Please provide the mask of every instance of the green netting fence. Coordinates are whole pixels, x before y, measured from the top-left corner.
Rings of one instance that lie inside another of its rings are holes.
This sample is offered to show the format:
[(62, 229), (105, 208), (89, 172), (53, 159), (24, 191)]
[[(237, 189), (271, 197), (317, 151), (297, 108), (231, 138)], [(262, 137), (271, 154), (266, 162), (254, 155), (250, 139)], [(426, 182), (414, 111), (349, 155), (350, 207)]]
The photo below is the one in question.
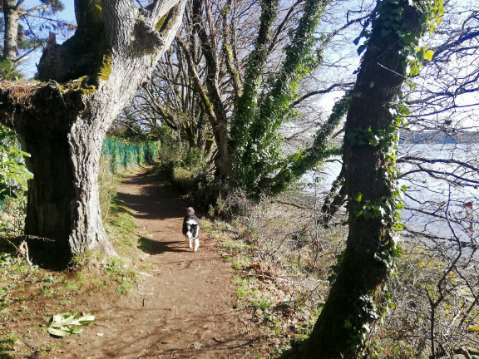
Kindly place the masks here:
[(132, 165), (139, 165), (152, 162), (158, 156), (158, 143), (155, 141), (144, 142), (135, 144), (130, 143), (126, 143), (114, 138), (109, 137), (104, 140), (102, 152), (103, 157), (106, 158), (110, 165), (110, 169), (113, 173), (117, 173), (120, 171), (125, 170)]

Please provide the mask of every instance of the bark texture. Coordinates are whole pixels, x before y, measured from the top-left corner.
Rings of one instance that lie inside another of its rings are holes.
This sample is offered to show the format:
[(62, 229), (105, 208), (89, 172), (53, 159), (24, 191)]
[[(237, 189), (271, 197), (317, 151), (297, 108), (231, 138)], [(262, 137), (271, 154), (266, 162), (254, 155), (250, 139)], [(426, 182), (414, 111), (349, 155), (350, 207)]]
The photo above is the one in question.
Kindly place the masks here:
[[(395, 164), (387, 158), (384, 146), (376, 145), (368, 139), (368, 133), (377, 134), (386, 133), (393, 124), (393, 118), (389, 111), (394, 96), (398, 94), (405, 78), (406, 62), (402, 54), (405, 45), (393, 31), (386, 35), (381, 25), (383, 13), (379, 12), (378, 16), (373, 24), (373, 30), (360, 69), (347, 116), (343, 158), (345, 186), (348, 199), (349, 231), (346, 250), (339, 262), (335, 281), (311, 336), (300, 356), (304, 358), (357, 358), (371, 324), (378, 318), (377, 306), (381, 296), (382, 285), (388, 274), (387, 262), (381, 260), (383, 255), (390, 255), (394, 245), (391, 235), (393, 220), (379, 215), (366, 215), (359, 212), (363, 205), (383, 206), (392, 199), (391, 178), (387, 170)], [(398, 6), (402, 15), (401, 23), (403, 31), (417, 35), (421, 29), (421, 17), (417, 9), (404, 0), (400, 0)]]
[[(0, 97), (4, 99), (0, 108), (6, 122), (15, 127), (20, 135), (26, 151), (32, 153), (28, 166), (35, 176), (29, 189), (26, 229), (26, 235), (51, 239), (49, 247), (54, 249), (60, 257), (67, 258), (94, 248), (101, 249), (108, 254), (115, 254), (107, 239), (101, 220), (97, 180), (103, 139), (113, 120), (135, 93), (139, 85), (149, 77), (159, 58), (172, 42), (180, 24), (186, 0), (170, 0), (154, 2), (149, 9), (138, 9), (131, 0), (80, 0), (75, 2), (78, 28), (74, 36), (62, 45), (49, 44), (39, 64), (39, 79), (44, 80), (53, 80), (59, 83), (35, 86), (26, 84), (20, 85), (4, 84), (0, 90)], [(154, 28), (161, 18), (165, 19), (160, 30)]]
[[(212, 125), (214, 129), (214, 133), (218, 150), (218, 155), (216, 160), (218, 169), (221, 175), (218, 177), (226, 178), (231, 175), (231, 160), (228, 136), (227, 119), (227, 112), (224, 105), (219, 82), (220, 73), (220, 69), (218, 65), (217, 52), (215, 48), (216, 44), (214, 24), (211, 13), (209, 1), (199, 0), (194, 0), (192, 6), (194, 30), (197, 34), (201, 43), (202, 52), (205, 58), (206, 76), (206, 87), (210, 97), (210, 105), (213, 109), (216, 121), (213, 121)], [(202, 25), (202, 2), (206, 6), (207, 15), (210, 28), (210, 32), (211, 40)]]
[(5, 28), (4, 37), (3, 59), (6, 60), (15, 61), (17, 56), (18, 48), (18, 37), (19, 15), (17, 4), (17, 0), (3, 0), (3, 8)]

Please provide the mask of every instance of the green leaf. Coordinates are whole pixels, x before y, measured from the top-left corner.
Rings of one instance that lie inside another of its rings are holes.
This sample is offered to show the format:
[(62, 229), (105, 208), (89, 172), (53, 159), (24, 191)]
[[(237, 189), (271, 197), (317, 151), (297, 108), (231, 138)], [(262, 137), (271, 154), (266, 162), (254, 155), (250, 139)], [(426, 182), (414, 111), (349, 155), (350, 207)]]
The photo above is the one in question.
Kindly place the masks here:
[(479, 325), (474, 325), (476, 326), (472, 326), (468, 327), (469, 332), (470, 331), (479, 332)]
[(53, 336), (62, 337), (69, 334), (80, 334), (83, 330), (79, 327), (90, 323), (95, 320), (95, 316), (91, 314), (86, 314), (82, 315), (75, 313), (66, 312), (53, 315), (50, 326), (47, 331)]
[(410, 110), (409, 109), (407, 106), (401, 105), (399, 111), (400, 114), (404, 116), (408, 116), (410, 114)]
[(69, 332), (65, 330), (60, 329), (51, 327), (48, 328), (48, 333), (53, 336), (62, 338), (63, 337), (69, 334)]
[(94, 321), (95, 320), (95, 316), (90, 314), (85, 314), (87, 315), (84, 315), (79, 318), (78, 319), (81, 324), (89, 324), (89, 323)]
[(374, 147), (378, 146), (380, 141), (380, 139), (377, 135), (373, 135), (370, 139), (369, 144)]
[(432, 50), (427, 50), (424, 55), (424, 59), (428, 61), (431, 61), (434, 55), (434, 51)]
[(356, 197), (355, 200), (355, 201), (359, 203), (360, 202), (362, 201), (363, 194), (360, 192), (359, 192)]

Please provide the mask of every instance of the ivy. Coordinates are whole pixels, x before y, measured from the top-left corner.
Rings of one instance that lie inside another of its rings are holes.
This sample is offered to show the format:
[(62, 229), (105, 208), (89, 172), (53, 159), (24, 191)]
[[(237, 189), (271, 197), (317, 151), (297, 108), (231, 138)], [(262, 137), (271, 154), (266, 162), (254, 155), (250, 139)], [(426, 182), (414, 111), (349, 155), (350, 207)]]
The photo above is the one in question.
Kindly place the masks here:
[[(400, 53), (403, 62), (407, 68), (406, 73), (411, 77), (418, 76), (424, 61), (431, 61), (434, 55), (434, 51), (424, 46), (419, 46), (420, 38), (426, 33), (432, 33), (440, 24), (444, 13), (443, 0), (408, 0), (409, 5), (416, 9), (422, 18), (420, 19), (421, 27), (420, 32), (413, 32), (409, 29), (407, 29), (407, 25), (403, 19), (405, 7), (401, 4), (405, 0), (382, 0), (377, 7), (372, 16), (372, 21), (375, 21), (375, 26), (379, 26), (379, 32), (381, 37), (385, 38), (391, 35), (397, 36), (402, 49)], [(366, 40), (358, 48), (359, 55), (366, 49), (371, 32), (366, 29), (353, 42), (358, 45), (362, 37)]]
[(234, 166), (241, 168), (242, 156), (246, 151), (246, 145), (250, 142), (251, 134), (250, 130), (251, 124), (256, 115), (259, 90), (263, 82), (262, 74), (268, 58), (268, 46), (271, 41), (272, 35), (272, 28), (273, 22), (277, 15), (278, 9), (278, 0), (262, 0), (261, 3), (262, 10), (260, 20), (260, 27), (254, 50), (250, 54), (248, 59), (246, 68), (243, 92), (236, 103), (234, 120), (232, 126), (231, 134), (235, 145), (235, 153)]
[[(425, 46), (419, 46), (421, 37), (428, 32), (433, 32), (440, 23), (444, 13), (443, 0), (408, 0), (408, 6), (404, 5), (405, 0), (382, 0), (377, 6), (370, 23), (373, 23), (380, 37), (390, 40), (391, 35), (398, 40), (400, 50), (399, 55), (402, 67), (405, 71), (405, 75), (410, 78), (418, 75), (424, 62), (432, 60), (434, 53)], [(397, 132), (400, 126), (404, 125), (403, 116), (409, 115), (409, 110), (404, 104), (404, 100), (400, 94), (390, 103), (389, 112), (392, 117), (391, 125), (384, 129), (378, 129), (374, 130), (370, 127), (360, 127), (353, 133), (349, 134), (347, 140), (354, 146), (366, 146), (377, 147), (384, 156), (383, 160), (386, 165), (385, 172), (389, 185), (389, 194), (379, 203), (372, 203), (362, 200), (355, 202), (354, 216), (380, 219), (383, 224), (399, 229), (401, 227), (395, 225), (400, 220), (400, 211), (403, 207), (402, 202), (402, 192), (406, 189), (397, 187), (396, 180), (398, 174), (396, 168), (396, 157), (398, 137)], [(411, 15), (405, 13), (407, 7), (413, 8), (420, 18), (418, 22), (421, 27), (418, 32), (409, 28), (406, 17)], [(357, 48), (359, 54), (366, 48), (372, 32), (365, 28), (355, 42), (356, 46), (363, 37), (365, 42)], [(361, 198), (360, 193), (357, 198)]]
[(351, 100), (351, 91), (348, 91), (341, 99), (337, 101), (333, 107), (332, 112), (327, 121), (317, 132), (312, 146), (305, 151), (299, 151), (290, 156), (285, 162), (279, 173), (275, 176), (272, 184), (270, 190), (274, 195), (284, 190), (293, 181), (299, 178), (321, 161), (330, 156), (336, 155), (340, 155), (343, 151), (336, 152), (336, 149), (328, 149), (328, 140), (333, 132), (340, 123), (341, 120), (348, 111)]
[(25, 157), (29, 157), (29, 154), (21, 150), (14, 131), (0, 125), (0, 200), (8, 196), (16, 196), (18, 192), (27, 191), (27, 181), (33, 177), (32, 173), (26, 168), (25, 161)]
[[(404, 206), (402, 202), (403, 193), (407, 188), (397, 186), (398, 171), (396, 165), (396, 158), (398, 138), (398, 128), (404, 125), (403, 116), (409, 115), (409, 110), (404, 104), (404, 97), (400, 94), (391, 100), (385, 100), (386, 108), (383, 115), (388, 117), (380, 122), (386, 127), (374, 128), (374, 124), (355, 127), (353, 133), (348, 133), (345, 142), (354, 149), (367, 148), (376, 158), (377, 162), (384, 166), (377, 180), (381, 187), (381, 197), (372, 196), (373, 200), (362, 193), (350, 194), (349, 208), (351, 221), (376, 226), (378, 230), (378, 247), (364, 255), (372, 255), (372, 266), (376, 268), (379, 280), (396, 269), (395, 258), (401, 254), (397, 232), (402, 229), (399, 223), (401, 210)], [(420, 38), (427, 32), (434, 31), (439, 24), (443, 13), (442, 0), (381, 0), (378, 4), (372, 18), (372, 31), (364, 30), (359, 38), (355, 40), (357, 45), (363, 37), (365, 42), (357, 49), (360, 54), (373, 40), (376, 45), (382, 41), (392, 44), (391, 48), (399, 53), (399, 66), (393, 70), (402, 77), (411, 78), (418, 75), (424, 62), (432, 59), (435, 54), (420, 43)], [(360, 348), (369, 329), (369, 324), (387, 311), (379, 311), (376, 307), (373, 290), (357, 287), (359, 292), (352, 296), (355, 300), (352, 304), (356, 309), (357, 317), (349, 318), (344, 324), (347, 328), (351, 348)], [(386, 298), (387, 304), (391, 298)], [(338, 270), (344, 270), (343, 266)], [(411, 25), (417, 23), (416, 27)]]
[[(278, 130), (282, 123), (296, 118), (298, 114), (290, 105), (298, 96), (298, 89), (300, 81), (321, 62), (322, 57), (321, 50), (316, 50), (317, 40), (314, 36), (314, 31), (324, 10), (331, 0), (307, 0), (304, 5), (303, 14), (296, 29), (291, 34), (290, 44), (285, 48), (285, 59), (280, 72), (268, 79), (268, 91), (260, 95), (258, 90), (256, 77), (252, 79), (251, 73), (262, 71), (261, 63), (265, 58), (260, 55), (264, 49), (257, 46), (248, 63), (243, 94), (239, 100), (233, 125), (232, 137), (235, 143), (235, 152), (233, 160), (233, 167), (236, 184), (252, 193), (262, 187), (271, 187), (263, 183), (272, 181), (269, 176), (295, 162), (304, 159), (300, 153), (288, 158), (282, 158), (281, 145), (282, 141)], [(282, 172), (282, 180), (277, 183), (291, 180), (296, 176), (286, 170)], [(279, 184), (277, 188), (282, 188), (284, 184)], [(262, 19), (266, 19), (266, 15), (262, 15)], [(277, 3), (273, 9), (277, 10)]]
[(23, 78), (23, 76), (17, 69), (15, 63), (9, 60), (3, 60), (1, 61), (0, 62), (0, 78), (1, 80), (10, 81), (17, 81)]

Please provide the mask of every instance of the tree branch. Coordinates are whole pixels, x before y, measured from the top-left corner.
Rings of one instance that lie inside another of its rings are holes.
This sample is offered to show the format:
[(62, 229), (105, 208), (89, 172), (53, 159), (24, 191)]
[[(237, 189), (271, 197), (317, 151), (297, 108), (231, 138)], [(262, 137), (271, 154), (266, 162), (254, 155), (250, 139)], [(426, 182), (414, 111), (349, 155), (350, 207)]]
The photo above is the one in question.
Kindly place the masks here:
[(295, 107), (303, 101), (309, 98), (310, 97), (317, 95), (325, 94), (330, 92), (337, 88), (341, 90), (347, 90), (351, 88), (354, 84), (354, 82), (350, 82), (346, 83), (340, 83), (334, 84), (325, 89), (310, 92), (302, 96), (295, 101), (290, 105), (291, 108)]

